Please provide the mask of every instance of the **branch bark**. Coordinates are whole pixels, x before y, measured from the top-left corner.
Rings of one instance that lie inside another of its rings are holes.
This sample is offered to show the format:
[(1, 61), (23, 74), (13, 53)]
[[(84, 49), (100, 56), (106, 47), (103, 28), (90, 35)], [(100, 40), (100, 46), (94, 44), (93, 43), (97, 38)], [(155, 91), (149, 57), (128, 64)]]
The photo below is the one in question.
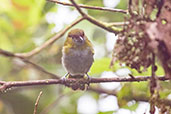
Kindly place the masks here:
[[(107, 82), (125, 82), (142, 81), (146, 81), (152, 78), (150, 76), (144, 77), (141, 76), (133, 78), (131, 77), (124, 77), (108, 78), (91, 78), (91, 80), (79, 79), (80, 80), (74, 79), (70, 79), (62, 80), (64, 79), (59, 79), (59, 77), (63, 77), (62, 76), (58, 76), (55, 74), (51, 73), (47, 71), (41, 67), (37, 65), (22, 57), (17, 56), (14, 54), (10, 52), (0, 49), (0, 55), (3, 55), (9, 57), (16, 57), (22, 60), (27, 63), (31, 64), (32, 66), (45, 73), (53, 77), (57, 78), (57, 79), (42, 80), (28, 81), (14, 81), (10, 82), (0, 81), (0, 85), (3, 85), (0, 88), (0, 90), (5, 90), (12, 87), (28, 86), (39, 85), (45, 85), (58, 84), (62, 84), (70, 87), (75, 84), (76, 86), (80, 86), (80, 84), (98, 83)], [(157, 79), (164, 81), (169, 79), (165, 77), (160, 77)]]
[[(94, 83), (98, 83), (115, 82), (138, 82), (151, 80), (149, 79), (152, 77), (148, 76), (138, 76), (134, 78), (128, 77), (123, 77), (107, 78), (92, 78), (89, 80), (83, 78), (79, 79), (72, 78), (68, 78), (64, 80), (65, 79), (53, 79), (39, 80), (23, 81), (10, 81), (8, 82), (4, 81), (0, 81), (0, 85), (3, 85), (0, 88), (1, 91), (3, 91), (10, 88), (15, 87), (33, 86), (46, 85), (59, 84), (68, 86), (70, 84), (78, 83), (85, 84)], [(170, 80), (168, 78), (164, 77), (159, 77), (157, 78), (161, 81), (163, 81)]]
[(38, 65), (28, 60), (23, 57), (19, 56), (16, 54), (9, 52), (5, 50), (0, 49), (0, 55), (7, 56), (7, 57), (11, 57), (15, 58), (13, 57), (18, 58), (24, 62), (31, 65), (32, 66), (36, 69), (48, 75), (52, 78), (59, 78), (59, 76), (55, 74), (49, 72), (45, 70), (45, 69)]
[(117, 34), (122, 31), (122, 29), (114, 27), (115, 26), (110, 26), (110, 24), (108, 23), (103, 22), (98, 20), (91, 16), (83, 12), (79, 6), (78, 6), (74, 0), (70, 0), (75, 7), (82, 16), (83, 17), (90, 22), (96, 25), (97, 26), (98, 26), (104, 29), (105, 30), (106, 30), (113, 33)]
[(152, 70), (151, 74), (150, 85), (150, 91), (151, 95), (150, 100), (150, 113), (153, 114), (155, 113), (155, 107), (157, 103), (159, 100), (158, 86), (158, 82), (157, 84), (158, 80), (155, 74), (156, 69), (155, 62), (155, 55), (156, 54), (152, 53), (152, 67), (151, 72)]
[[(78, 6), (81, 8), (91, 9), (95, 10), (106, 11), (113, 12), (117, 12), (125, 14), (127, 14), (127, 11), (126, 10), (118, 9), (109, 8), (105, 7), (92, 6), (80, 4)], [(69, 3), (58, 1), (60, 0), (48, 0), (46, 1), (53, 2), (54, 3), (63, 5), (68, 6), (74, 6), (74, 5)]]
[(47, 47), (52, 44), (57, 40), (63, 36), (68, 30), (80, 22), (85, 18), (83, 17), (76, 19), (73, 23), (69, 25), (65, 28), (63, 29), (54, 36), (45, 42), (45, 43), (29, 52), (25, 53), (16, 53), (15, 56), (20, 57), (27, 58), (31, 57), (36, 54), (38, 53)]
[(37, 109), (41, 95), (42, 95), (42, 91), (41, 91), (38, 96), (35, 103), (35, 106), (33, 114), (36, 114), (37, 113)]

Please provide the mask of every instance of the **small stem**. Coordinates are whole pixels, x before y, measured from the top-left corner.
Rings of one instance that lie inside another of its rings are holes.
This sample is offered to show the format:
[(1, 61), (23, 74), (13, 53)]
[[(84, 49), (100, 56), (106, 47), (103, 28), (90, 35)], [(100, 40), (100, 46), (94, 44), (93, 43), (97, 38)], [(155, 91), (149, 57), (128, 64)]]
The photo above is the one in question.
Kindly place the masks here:
[(118, 28), (117, 28), (113, 26), (111, 26), (107, 23), (100, 21), (89, 15), (83, 12), (79, 6), (78, 6), (74, 0), (70, 0), (75, 7), (78, 11), (85, 19), (94, 24), (110, 32), (117, 34), (123, 30)]
[(71, 28), (80, 22), (85, 18), (82, 17), (77, 19), (76, 20), (65, 28), (63, 29), (54, 36), (48, 40), (43, 44), (41, 46), (37, 47), (31, 51), (26, 53), (16, 53), (15, 55), (19, 57), (22, 57), (27, 58), (31, 57), (36, 54), (37, 54), (41, 51), (46, 48), (50, 45), (54, 43), (54, 42), (60, 38)]
[[(90, 9), (104, 11), (115, 12), (124, 13), (122, 14), (127, 14), (127, 11), (126, 10), (118, 9), (109, 8), (105, 7), (92, 6), (80, 4), (78, 5), (81, 9), (82, 8)], [(63, 2), (56, 0), (47, 0), (47, 1), (59, 4), (67, 6), (72, 6), (73, 8), (74, 5), (69, 3)]]
[(130, 15), (133, 15), (132, 8), (132, 0), (129, 0), (128, 5), (128, 11)]
[(157, 101), (156, 101), (158, 97), (158, 93), (154, 92), (157, 91), (157, 77), (155, 75), (155, 70), (156, 70), (155, 66), (156, 68), (155, 63), (155, 55), (156, 54), (152, 53), (152, 67), (151, 71), (152, 69), (150, 84), (150, 90), (151, 94), (150, 101), (150, 113), (153, 114), (155, 113), (155, 105)]
[(42, 95), (42, 91), (41, 91), (38, 96), (35, 103), (35, 106), (33, 114), (36, 114), (37, 113), (37, 109), (41, 95)]
[(3, 55), (9, 57), (18, 58), (24, 62), (31, 65), (32, 66), (36, 69), (48, 75), (52, 78), (59, 78), (59, 76), (55, 74), (49, 72), (45, 70), (45, 69), (38, 65), (28, 60), (23, 57), (17, 55), (8, 51), (0, 49), (0, 55)]

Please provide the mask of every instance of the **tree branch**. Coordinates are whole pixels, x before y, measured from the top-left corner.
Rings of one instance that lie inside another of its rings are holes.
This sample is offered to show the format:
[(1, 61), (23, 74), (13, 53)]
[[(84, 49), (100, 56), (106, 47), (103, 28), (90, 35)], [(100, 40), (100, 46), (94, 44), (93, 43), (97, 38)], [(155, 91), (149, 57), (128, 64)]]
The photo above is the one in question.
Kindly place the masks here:
[[(131, 98), (129, 95), (129, 98), (126, 96), (122, 98), (129, 101), (133, 100), (138, 101), (150, 102), (149, 101), (150, 99), (151, 98), (143, 95), (138, 95), (132, 94)], [(158, 103), (168, 105), (166, 106), (171, 106), (171, 100), (167, 99), (158, 99)]]
[(155, 55), (156, 54), (152, 53), (152, 67), (151, 72), (152, 70), (151, 74), (150, 85), (150, 94), (151, 92), (150, 101), (150, 113), (153, 114), (155, 113), (155, 107), (158, 101), (159, 101), (159, 97), (158, 88), (157, 89), (158, 85), (157, 82), (157, 78), (155, 74), (156, 69), (155, 62)]
[(128, 22), (111, 22), (113, 23), (108, 23), (108, 26), (119, 26), (128, 25), (130, 23)]
[[(151, 77), (149, 76), (138, 76), (134, 78), (128, 77), (123, 77), (107, 78), (91, 78), (91, 80), (83, 79), (85, 78), (78, 79), (72, 78), (68, 78), (64, 80), (65, 79), (52, 79), (40, 80), (24, 81), (10, 81), (8, 82), (4, 81), (0, 81), (0, 85), (3, 85), (0, 88), (1, 91), (3, 91), (9, 88), (16, 87), (32, 86), (45, 85), (59, 84), (69, 86), (67, 85), (78, 83), (84, 84), (93, 83), (98, 83), (115, 82), (137, 82), (150, 80)], [(157, 78), (161, 81), (163, 81), (170, 80), (168, 78), (164, 77), (159, 77)]]
[(130, 15), (133, 15), (132, 6), (132, 0), (129, 0), (128, 3), (128, 11)]
[[(117, 12), (125, 14), (127, 14), (127, 11), (126, 10), (118, 9), (109, 8), (105, 7), (91, 6), (81, 4), (77, 5), (81, 8), (91, 9), (96, 10), (104, 11)], [(74, 6), (74, 5), (69, 3), (58, 1), (60, 0), (48, 0), (46, 1), (53, 2), (54, 3), (63, 5), (68, 6)]]
[(0, 55), (3, 55), (9, 57), (15, 57), (20, 59), (24, 62), (31, 65), (32, 66), (36, 69), (50, 76), (52, 77), (50, 78), (59, 78), (59, 76), (55, 74), (49, 72), (45, 70), (45, 69), (38, 65), (24, 58), (10, 52), (0, 49)]
[[(136, 101), (141, 101), (148, 102), (150, 98), (150, 97), (145, 96), (140, 94), (139, 95), (133, 94), (131, 96), (129, 95), (130, 96), (126, 95), (122, 97), (124, 98), (121, 98), (127, 101), (135, 100)], [(101, 94), (105, 94), (110, 95), (117, 96), (117, 92), (113, 90), (106, 90), (101, 88), (95, 87), (91, 87), (87, 90)], [(161, 104), (164, 104), (168, 106), (171, 106), (171, 100), (167, 99), (159, 99), (159, 101), (157, 101)]]
[(80, 22), (85, 18), (82, 17), (77, 19), (73, 22), (73, 23), (69, 25), (65, 28), (63, 29), (50, 39), (45, 42), (45, 43), (38, 47), (29, 52), (25, 53), (16, 53), (15, 56), (19, 57), (28, 58), (33, 56), (34, 55), (38, 53), (47, 47), (52, 44), (57, 40), (63, 36), (68, 30)]
[(89, 15), (84, 13), (81, 9), (75, 2), (74, 0), (70, 0), (75, 7), (82, 16), (83, 17), (89, 21), (90, 22), (108, 31), (113, 33), (117, 34), (122, 31), (122, 29), (114, 27), (115, 26), (111, 26), (109, 25), (111, 24), (107, 23), (97, 20), (93, 17)]
[[(93, 78), (89, 81), (84, 79), (85, 78), (81, 79), (77, 80), (78, 79), (72, 79), (72, 78), (65, 81), (65, 80), (60, 79), (58, 78), (62, 76), (58, 76), (54, 74), (47, 71), (41, 67), (37, 65), (22, 57), (17, 56), (14, 54), (10, 52), (0, 49), (0, 55), (3, 55), (9, 57), (16, 57), (24, 61), (25, 62), (30, 64), (37, 69), (53, 77), (57, 78), (59, 79), (54, 80), (50, 79), (51, 80), (44, 80), (28, 81), (16, 81), (10, 82), (0, 81), (0, 83), (2, 86), (1, 85), (0, 90), (5, 90), (11, 87), (29, 86), (38, 85), (45, 85), (58, 84), (62, 84), (70, 87), (75, 84), (79, 84), (75, 86), (79, 86), (82, 82), (82, 84), (94, 83), (111, 82), (128, 82), (139, 81), (137, 82), (142, 81), (146, 81), (152, 78), (149, 76), (145, 77), (139, 76), (141, 77), (130, 78), (132, 77), (128, 77), (120, 78), (122, 77), (110, 78)], [(168, 78), (164, 77), (159, 77), (159, 80), (166, 81), (164, 80), (169, 80)]]

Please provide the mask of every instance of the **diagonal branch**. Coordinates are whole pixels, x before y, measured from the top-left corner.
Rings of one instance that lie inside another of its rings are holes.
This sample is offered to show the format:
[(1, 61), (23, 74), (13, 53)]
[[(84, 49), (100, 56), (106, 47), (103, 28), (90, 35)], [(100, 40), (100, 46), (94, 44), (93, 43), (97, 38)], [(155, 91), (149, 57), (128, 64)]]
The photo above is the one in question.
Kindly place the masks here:
[(109, 23), (108, 22), (109, 26), (121, 26), (128, 25), (130, 23), (128, 22), (111, 22), (113, 23)]
[(35, 106), (33, 114), (36, 114), (37, 113), (37, 109), (40, 98), (42, 94), (42, 91), (41, 91), (38, 96), (35, 103)]
[(81, 9), (76, 3), (74, 0), (69, 0), (71, 1), (73, 5), (83, 17), (87, 17), (87, 13), (86, 15)]
[[(128, 97), (128, 95), (123, 96), (122, 99), (127, 100), (125, 101), (129, 101), (134, 100), (138, 102), (138, 101), (142, 101), (147, 102), (149, 101), (150, 97), (144, 96), (144, 94), (140, 95), (142, 94), (135, 95), (137, 94), (130, 94), (132, 95)], [(108, 90), (97, 87), (90, 87), (88, 90), (92, 92), (95, 92), (99, 94), (105, 94), (110, 95), (117, 96), (117, 91), (113, 90)], [(171, 100), (167, 99), (158, 99), (158, 101), (160, 104), (164, 104), (168, 106), (171, 106)]]
[[(125, 14), (127, 14), (127, 11), (126, 10), (118, 9), (109, 8), (105, 7), (92, 6), (80, 4), (78, 6), (81, 8), (91, 9), (96, 10), (104, 11), (117, 12)], [(58, 1), (60, 0), (47, 0), (47, 1), (59, 4), (67, 6), (74, 6), (74, 5), (69, 3)]]
[(63, 36), (68, 30), (80, 22), (85, 18), (82, 17), (77, 19), (76, 19), (72, 24), (67, 26), (67, 27), (63, 29), (55, 35), (55, 36), (48, 40), (43, 44), (39, 47), (36, 48), (29, 52), (25, 53), (16, 53), (15, 56), (27, 58), (31, 57), (36, 54), (38, 53), (47, 47), (52, 44), (57, 40)]
[(50, 76), (52, 77), (50, 78), (59, 78), (59, 76), (55, 74), (49, 72), (45, 70), (45, 69), (38, 65), (24, 58), (10, 52), (0, 49), (0, 55), (6, 56), (9, 57), (15, 57), (20, 59), (24, 62), (31, 65), (32, 66), (36, 69)]
[(80, 7), (76, 4), (74, 0), (70, 0), (75, 7), (82, 16), (83, 17), (90, 22), (108, 31), (113, 33), (117, 34), (122, 31), (122, 29), (114, 27), (115, 26), (110, 26), (110, 24), (100, 21), (89, 15), (83, 12)]
[[(140, 101), (142, 101), (149, 102), (150, 98), (150, 97), (145, 96), (140, 94), (141, 95), (132, 94), (131, 98), (130, 98), (126, 96), (122, 98), (129, 101), (131, 100)], [(169, 99), (158, 99), (158, 103), (160, 104), (164, 104), (168, 106), (171, 106), (171, 100)]]

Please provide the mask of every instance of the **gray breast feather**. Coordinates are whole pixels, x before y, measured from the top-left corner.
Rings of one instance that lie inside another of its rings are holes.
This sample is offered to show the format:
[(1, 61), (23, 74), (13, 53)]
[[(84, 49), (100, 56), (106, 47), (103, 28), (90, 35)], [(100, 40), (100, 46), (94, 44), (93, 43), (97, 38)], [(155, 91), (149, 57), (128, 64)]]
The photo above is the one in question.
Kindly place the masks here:
[(74, 76), (75, 75), (82, 75), (86, 74), (89, 70), (92, 64), (94, 59), (93, 58), (93, 54), (90, 49), (81, 51), (80, 50), (76, 50), (70, 49), (68, 53), (69, 55), (70, 56), (66, 56), (63, 52), (63, 57), (62, 61), (65, 68), (68, 72), (69, 73)]

